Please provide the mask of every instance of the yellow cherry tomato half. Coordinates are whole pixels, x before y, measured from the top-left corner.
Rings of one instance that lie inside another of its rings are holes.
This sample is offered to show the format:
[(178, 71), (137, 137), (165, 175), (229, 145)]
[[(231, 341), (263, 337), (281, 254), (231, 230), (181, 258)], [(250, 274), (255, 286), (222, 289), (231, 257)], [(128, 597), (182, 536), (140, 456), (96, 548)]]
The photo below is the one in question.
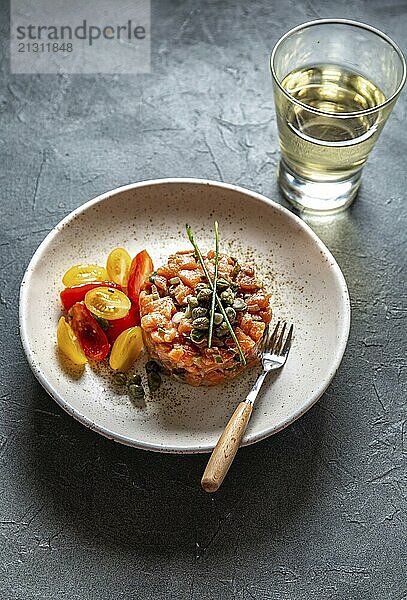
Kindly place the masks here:
[(105, 268), (94, 264), (80, 264), (72, 267), (64, 274), (62, 281), (65, 287), (71, 287), (77, 285), (108, 280), (107, 272)]
[(86, 293), (84, 300), (85, 305), (91, 313), (97, 317), (110, 321), (120, 319), (126, 316), (131, 308), (131, 301), (123, 292), (117, 289), (108, 287), (97, 287)]
[(131, 258), (127, 251), (123, 248), (116, 248), (110, 252), (107, 261), (106, 269), (108, 274), (108, 278), (126, 289), (127, 286), (131, 262)]
[(141, 326), (134, 326), (122, 332), (115, 341), (112, 348), (109, 360), (110, 367), (114, 370), (124, 371), (128, 371), (136, 360), (138, 359), (143, 348), (143, 340)]
[(58, 322), (57, 333), (57, 340), (60, 351), (70, 359), (75, 365), (83, 365), (87, 363), (87, 359), (72, 328), (62, 315)]

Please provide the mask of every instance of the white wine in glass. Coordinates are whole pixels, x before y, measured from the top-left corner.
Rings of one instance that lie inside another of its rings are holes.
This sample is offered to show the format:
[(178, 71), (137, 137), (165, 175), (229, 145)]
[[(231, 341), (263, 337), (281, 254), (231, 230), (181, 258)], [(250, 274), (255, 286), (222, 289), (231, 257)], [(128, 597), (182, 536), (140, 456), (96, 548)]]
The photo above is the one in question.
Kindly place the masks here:
[(346, 20), (319, 20), (301, 25), (290, 31), (277, 42), (271, 57), (271, 68), (273, 79), (281, 158), (279, 168), (279, 184), (286, 198), (300, 210), (319, 213), (336, 212), (345, 208), (352, 202), (359, 188), (362, 168), (375, 144), (405, 82), (406, 66), (401, 50), (384, 34), (369, 26)]

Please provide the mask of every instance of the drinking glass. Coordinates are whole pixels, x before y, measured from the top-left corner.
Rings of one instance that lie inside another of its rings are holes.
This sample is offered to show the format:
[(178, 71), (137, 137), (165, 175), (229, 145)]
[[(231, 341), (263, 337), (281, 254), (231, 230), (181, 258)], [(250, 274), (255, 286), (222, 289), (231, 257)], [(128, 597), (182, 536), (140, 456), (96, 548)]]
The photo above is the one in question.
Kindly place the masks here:
[(354, 199), (360, 185), (362, 169), (400, 93), (406, 78), (406, 62), (400, 49), (387, 35), (368, 25), (344, 19), (323, 19), (302, 24), (289, 31), (276, 44), (271, 54), (270, 65), (272, 74), (281, 157), (278, 170), (278, 181), (283, 194), (300, 211), (328, 214), (345, 209)]

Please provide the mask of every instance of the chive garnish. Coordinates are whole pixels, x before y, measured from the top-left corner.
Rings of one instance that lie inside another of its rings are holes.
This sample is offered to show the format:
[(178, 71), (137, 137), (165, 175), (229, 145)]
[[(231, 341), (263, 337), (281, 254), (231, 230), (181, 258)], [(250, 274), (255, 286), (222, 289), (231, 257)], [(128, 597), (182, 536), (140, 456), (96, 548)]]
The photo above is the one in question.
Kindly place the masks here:
[(216, 301), (227, 325), (231, 336), (235, 344), (239, 354), (240, 362), (244, 365), (246, 364), (246, 360), (236, 336), (234, 331), (219, 297), (216, 292), (216, 288), (214, 289), (212, 280), (211, 280), (207, 269), (205, 264), (201, 253), (196, 243), (190, 226), (186, 223), (186, 229), (188, 237), (191, 243), (194, 248), (199, 260), (207, 280), (210, 288), (215, 296)]
[[(215, 240), (215, 267), (213, 284), (213, 288), (216, 292), (217, 288), (218, 273), (219, 251), (219, 243), (218, 226), (218, 222), (216, 221), (214, 222)], [(208, 339), (208, 348), (211, 348), (212, 343), (214, 320), (215, 307), (216, 301), (216, 297), (215, 293), (212, 293), (210, 316), (209, 330)]]

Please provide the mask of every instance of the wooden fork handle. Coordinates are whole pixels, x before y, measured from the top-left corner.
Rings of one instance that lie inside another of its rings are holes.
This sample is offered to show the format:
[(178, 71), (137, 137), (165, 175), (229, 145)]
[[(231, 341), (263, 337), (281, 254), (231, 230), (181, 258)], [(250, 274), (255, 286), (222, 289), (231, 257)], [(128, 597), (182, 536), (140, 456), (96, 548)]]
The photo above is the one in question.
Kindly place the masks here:
[(217, 491), (224, 479), (233, 461), (237, 451), (240, 445), (252, 413), (252, 405), (242, 401), (238, 406), (228, 422), (211, 455), (203, 475), (201, 482), (202, 488), (208, 492), (213, 492)]

